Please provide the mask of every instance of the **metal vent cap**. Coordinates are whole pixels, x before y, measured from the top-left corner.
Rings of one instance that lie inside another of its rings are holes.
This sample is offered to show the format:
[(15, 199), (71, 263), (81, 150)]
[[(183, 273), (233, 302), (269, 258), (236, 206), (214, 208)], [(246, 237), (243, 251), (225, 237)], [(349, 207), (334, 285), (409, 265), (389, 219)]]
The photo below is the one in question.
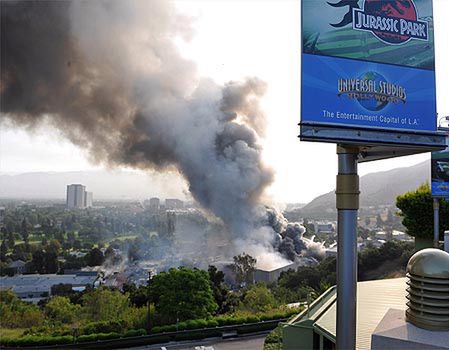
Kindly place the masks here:
[(449, 253), (436, 249), (424, 249), (414, 254), (409, 261), (407, 266), (408, 288), (406, 317), (407, 321), (418, 327), (430, 330), (446, 331), (449, 330)]

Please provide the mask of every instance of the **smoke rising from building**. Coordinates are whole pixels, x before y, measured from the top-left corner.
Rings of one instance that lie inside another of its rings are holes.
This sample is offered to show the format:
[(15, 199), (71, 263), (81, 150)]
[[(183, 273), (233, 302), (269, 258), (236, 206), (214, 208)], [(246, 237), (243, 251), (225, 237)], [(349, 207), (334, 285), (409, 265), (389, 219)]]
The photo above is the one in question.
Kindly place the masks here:
[[(46, 123), (58, 128), (70, 141), (86, 150), (92, 161), (109, 165), (161, 170), (176, 169), (187, 179), (192, 196), (205, 208), (223, 220), (237, 241), (251, 242), (262, 253), (281, 259), (272, 247), (278, 246), (287, 251), (286, 245), (269, 226), (262, 227), (258, 224), (266, 215), (260, 201), (264, 190), (273, 180), (273, 172), (262, 163), (259, 139), (264, 135), (265, 119), (258, 102), (267, 87), (257, 77), (220, 86), (210, 80), (199, 77), (194, 63), (183, 58), (173, 42), (177, 38), (188, 39), (192, 34), (188, 18), (177, 15), (173, 5), (163, 0), (38, 1), (11, 1), (1, 2), (1, 115), (3, 124), (30, 129)], [(292, 239), (296, 249), (300, 239), (285, 234)]]

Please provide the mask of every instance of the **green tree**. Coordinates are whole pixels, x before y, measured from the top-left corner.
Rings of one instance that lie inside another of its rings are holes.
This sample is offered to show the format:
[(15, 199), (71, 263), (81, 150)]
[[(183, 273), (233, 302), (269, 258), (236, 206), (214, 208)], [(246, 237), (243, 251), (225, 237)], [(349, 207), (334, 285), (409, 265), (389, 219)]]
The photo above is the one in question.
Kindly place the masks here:
[(1, 326), (5, 328), (26, 328), (42, 326), (44, 322), (44, 316), (41, 310), (37, 306), (23, 302), (12, 292), (7, 290), (5, 291), (0, 291), (0, 314)]
[(223, 272), (218, 270), (215, 266), (209, 266), (208, 271), (214, 296), (214, 298), (218, 306), (218, 313), (225, 313), (229, 311), (230, 304), (226, 303), (228, 297), (229, 291), (224, 282), (224, 276), (225, 276)]
[(23, 218), (21, 225), (21, 234), (24, 241), (24, 242), (28, 242), (29, 238), (29, 225), (26, 219), (27, 218)]
[(123, 319), (123, 315), (129, 312), (130, 305), (127, 293), (123, 294), (116, 290), (111, 290), (103, 287), (89, 291), (82, 296), (82, 312), (88, 321), (114, 321)]
[(255, 284), (250, 287), (246, 292), (244, 296), (243, 303), (243, 307), (248, 310), (254, 313), (259, 312), (265, 312), (270, 310), (276, 307), (276, 302), (275, 298), (268, 288), (263, 284)]
[(60, 255), (59, 254), (61, 250), (61, 243), (56, 239), (52, 239), (48, 245), (47, 244), (46, 251), (52, 253), (56, 255)]
[[(397, 197), (396, 201), (396, 205), (400, 210), (399, 215), (403, 218), (402, 223), (406, 228), (408, 234), (418, 239), (433, 240), (433, 233), (434, 229), (433, 224), (433, 200), (430, 187), (427, 183), (420, 186), (417, 190), (408, 192)], [(443, 235), (445, 230), (449, 230), (449, 202), (445, 201), (440, 201), (440, 240), (443, 240)]]
[(181, 321), (191, 319), (199, 319), (208, 317), (217, 311), (218, 306), (214, 299), (208, 273), (202, 270), (181, 267), (178, 269), (172, 268), (167, 272), (163, 272), (153, 277), (150, 287), (151, 297), (158, 315), (167, 323), (174, 322), (178, 319)]
[(31, 270), (42, 274), (55, 273), (59, 270), (59, 263), (57, 259), (57, 255), (52, 251), (47, 252), (41, 249), (35, 250), (32, 255)]
[(233, 257), (234, 262), (233, 266), (233, 270), (235, 274), (237, 283), (240, 284), (244, 283), (248, 284), (253, 282), (254, 278), (255, 267), (257, 260), (248, 254), (244, 253)]
[(6, 260), (6, 254), (8, 250), (7, 244), (5, 239), (4, 239), (1, 244), (0, 249), (0, 261), (5, 262)]
[(123, 292), (128, 294), (131, 304), (137, 307), (142, 307), (146, 305), (147, 305), (148, 299), (148, 287), (146, 286), (142, 286), (136, 287), (136, 285), (132, 283), (127, 283), (123, 285)]
[(9, 249), (13, 249), (15, 245), (15, 240), (13, 232), (10, 230), (8, 230), (7, 237), (7, 244)]
[(56, 296), (49, 301), (45, 306), (45, 314), (52, 320), (57, 322), (66, 323), (73, 323), (77, 318), (79, 314), (81, 307), (80, 305), (72, 304), (69, 299), (69, 298), (61, 296)]
[(98, 266), (103, 264), (104, 260), (104, 256), (100, 249), (96, 248), (94, 248), (85, 256), (87, 265), (92, 266)]

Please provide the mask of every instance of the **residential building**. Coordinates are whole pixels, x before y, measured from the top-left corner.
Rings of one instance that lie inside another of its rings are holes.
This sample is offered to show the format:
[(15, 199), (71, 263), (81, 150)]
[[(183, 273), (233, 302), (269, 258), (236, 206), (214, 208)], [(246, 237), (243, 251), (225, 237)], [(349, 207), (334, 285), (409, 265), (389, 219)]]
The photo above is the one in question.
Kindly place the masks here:
[(81, 209), (88, 208), (93, 206), (93, 192), (87, 192), (85, 186), (80, 184), (72, 184), (67, 186), (66, 208), (71, 209)]
[(67, 193), (66, 204), (68, 209), (80, 209), (85, 208), (85, 186), (84, 186), (80, 184), (72, 184), (67, 186)]
[(91, 208), (93, 205), (93, 193), (91, 192), (85, 192), (85, 198), (84, 207), (87, 208)]

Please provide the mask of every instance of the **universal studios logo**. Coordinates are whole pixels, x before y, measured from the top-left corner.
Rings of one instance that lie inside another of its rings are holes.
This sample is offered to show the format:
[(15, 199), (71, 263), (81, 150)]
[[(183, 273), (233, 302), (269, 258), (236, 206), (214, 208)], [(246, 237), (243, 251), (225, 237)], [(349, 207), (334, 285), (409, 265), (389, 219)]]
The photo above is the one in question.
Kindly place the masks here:
[(416, 39), (425, 41), (429, 41), (429, 26), (428, 21), (419, 20), (416, 6), (413, 0), (365, 0), (363, 4), (363, 10), (356, 6), (352, 7), (352, 22), (354, 30), (370, 32), (383, 42), (392, 45), (404, 44), (412, 39)]
[(405, 104), (407, 99), (407, 95), (405, 87), (385, 81), (387, 80), (377, 72), (369, 71), (354, 79), (338, 79), (338, 96), (346, 95), (351, 99), (357, 100), (361, 106), (370, 111), (379, 111), (386, 107), (390, 103), (396, 104), (403, 103)]

